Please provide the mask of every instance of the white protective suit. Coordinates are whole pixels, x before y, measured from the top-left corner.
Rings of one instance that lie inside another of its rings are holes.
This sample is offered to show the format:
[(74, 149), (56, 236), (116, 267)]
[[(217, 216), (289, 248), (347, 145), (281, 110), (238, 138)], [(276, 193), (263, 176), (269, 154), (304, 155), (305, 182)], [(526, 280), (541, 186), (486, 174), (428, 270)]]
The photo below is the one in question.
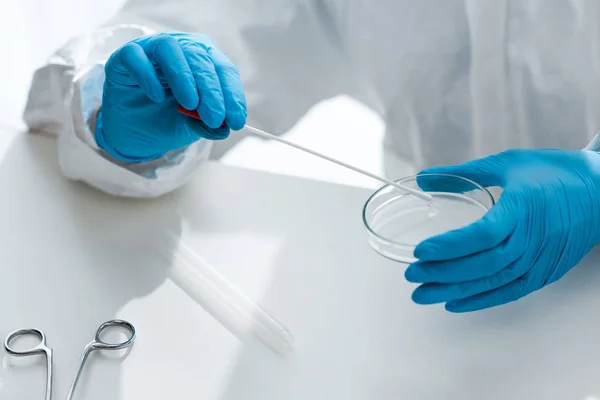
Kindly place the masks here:
[[(102, 64), (117, 47), (138, 36), (162, 30), (192, 31), (206, 33), (240, 68), (248, 99), (249, 123), (271, 132), (286, 132), (315, 102), (341, 94), (352, 96), (377, 111), (387, 123), (386, 146), (418, 167), (453, 164), (515, 147), (550, 147), (575, 150), (584, 147), (600, 125), (600, 2), (591, 0), (236, 0), (131, 0), (117, 16), (102, 28), (72, 39), (35, 74), (24, 118), (31, 128), (59, 134), (60, 165), (68, 177), (83, 181), (110, 193), (128, 196), (156, 196), (182, 185), (199, 163), (207, 157), (212, 143), (202, 139), (177, 156), (135, 165), (119, 163), (97, 149), (89, 122), (100, 105), (103, 76)], [(364, 132), (364, 140), (369, 140), (369, 132)]]

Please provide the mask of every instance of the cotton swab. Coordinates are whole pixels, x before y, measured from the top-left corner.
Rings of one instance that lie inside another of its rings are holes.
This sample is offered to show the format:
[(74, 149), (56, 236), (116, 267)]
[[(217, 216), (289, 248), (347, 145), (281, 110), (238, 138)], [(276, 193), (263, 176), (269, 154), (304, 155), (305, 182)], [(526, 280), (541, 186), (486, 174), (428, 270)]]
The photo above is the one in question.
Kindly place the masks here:
[(377, 175), (367, 171), (330, 157), (281, 138), (261, 130), (245, 124), (244, 129), (256, 135), (285, 144), (292, 147), (328, 161), (367, 176), (410, 193), (426, 201), (431, 202), (433, 198), (429, 194), (419, 191)]

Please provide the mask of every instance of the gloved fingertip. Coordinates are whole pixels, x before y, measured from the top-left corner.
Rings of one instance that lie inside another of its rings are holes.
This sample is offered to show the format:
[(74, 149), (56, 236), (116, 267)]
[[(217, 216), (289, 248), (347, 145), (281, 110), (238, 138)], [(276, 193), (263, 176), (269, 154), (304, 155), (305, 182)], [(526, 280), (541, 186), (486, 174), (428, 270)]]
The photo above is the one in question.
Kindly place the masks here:
[(203, 113), (207, 115), (204, 115), (200, 114), (201, 117), (203, 122), (204, 122), (207, 127), (214, 130), (220, 128), (223, 123), (223, 118), (218, 116), (213, 113)]
[(166, 97), (165, 89), (161, 86), (157, 87), (152, 87), (148, 93), (148, 97), (152, 100), (157, 103), (160, 103), (164, 101)]
[(445, 170), (444, 167), (434, 167), (430, 168), (424, 169), (417, 173), (417, 176), (422, 175), (426, 175), (430, 174), (433, 175), (444, 174)]
[(217, 112), (205, 107), (200, 107), (198, 110), (198, 114), (206, 126), (207, 126), (211, 129), (216, 129), (223, 125), (224, 118), (223, 113)]
[(172, 88), (174, 94), (178, 101), (180, 105), (189, 110), (193, 110), (198, 108), (200, 103), (200, 99), (197, 91), (195, 82), (192, 76), (187, 74), (180, 74), (176, 80), (176, 87)]
[(450, 301), (445, 304), (445, 307), (446, 311), (453, 313), (463, 313), (472, 311), (465, 302), (461, 301)]
[(192, 96), (181, 96), (177, 99), (181, 106), (188, 110), (194, 110), (198, 108), (198, 103), (199, 101), (197, 97), (195, 98)]
[(427, 290), (424, 289), (423, 286), (419, 286), (418, 288), (414, 290), (411, 296), (412, 301), (417, 304), (422, 305), (434, 304), (436, 302), (432, 300), (428, 294)]
[(414, 283), (423, 283), (424, 279), (424, 277), (422, 272), (415, 264), (409, 266), (406, 270), (404, 275), (406, 280), (409, 282)]
[(415, 258), (421, 261), (431, 261), (436, 248), (433, 244), (426, 240), (422, 242), (416, 246), (413, 253)]
[(245, 111), (241, 111), (237, 112), (232, 112), (227, 114), (227, 116), (226, 120), (229, 127), (234, 130), (241, 130), (245, 125), (247, 120), (247, 116)]

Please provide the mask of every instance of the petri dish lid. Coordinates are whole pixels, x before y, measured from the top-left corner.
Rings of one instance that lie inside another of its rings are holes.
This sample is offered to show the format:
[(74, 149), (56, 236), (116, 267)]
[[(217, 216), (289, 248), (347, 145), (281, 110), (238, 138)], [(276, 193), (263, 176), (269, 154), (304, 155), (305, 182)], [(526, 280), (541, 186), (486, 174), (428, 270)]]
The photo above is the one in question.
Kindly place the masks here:
[[(375, 192), (366, 203), (363, 212), (363, 220), (369, 234), (369, 244), (379, 253), (394, 260), (409, 263), (414, 261), (414, 249), (422, 240), (468, 225), (482, 217), (494, 204), (493, 198), (487, 190), (474, 182), (464, 178), (448, 175), (419, 175), (420, 185), (430, 189), (425, 191), (433, 197), (433, 203), (429, 203), (409, 193), (388, 185)], [(417, 176), (413, 176), (396, 181), (415, 189), (422, 190), (417, 183)]]

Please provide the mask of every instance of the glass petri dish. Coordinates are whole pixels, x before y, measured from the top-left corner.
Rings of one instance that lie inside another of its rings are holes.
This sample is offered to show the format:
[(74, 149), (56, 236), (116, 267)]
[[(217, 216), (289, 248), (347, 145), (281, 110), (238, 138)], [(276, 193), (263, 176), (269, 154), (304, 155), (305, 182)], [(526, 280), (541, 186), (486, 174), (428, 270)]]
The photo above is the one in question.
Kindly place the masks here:
[(414, 253), (415, 246), (427, 238), (469, 225), (483, 216), (494, 204), (494, 199), (488, 190), (475, 182), (460, 176), (435, 174), (425, 174), (402, 178), (395, 182), (430, 194), (434, 200), (432, 204), (394, 186), (387, 185), (374, 192), (367, 201), (363, 209), (363, 222), (367, 230), (369, 244), (378, 253), (390, 259), (405, 263), (415, 262)]

